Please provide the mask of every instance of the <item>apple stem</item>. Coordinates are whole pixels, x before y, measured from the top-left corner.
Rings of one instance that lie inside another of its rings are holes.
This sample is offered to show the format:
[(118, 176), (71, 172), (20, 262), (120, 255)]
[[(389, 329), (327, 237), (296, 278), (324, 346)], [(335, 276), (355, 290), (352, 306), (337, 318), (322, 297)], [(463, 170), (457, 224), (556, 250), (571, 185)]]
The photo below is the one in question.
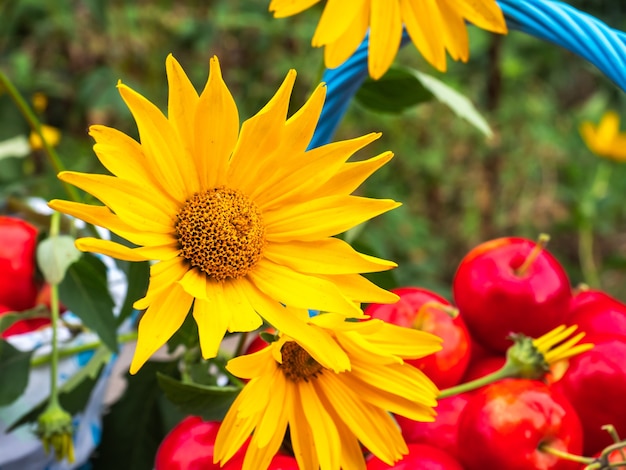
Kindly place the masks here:
[(545, 248), (551, 237), (547, 234), (543, 233), (539, 235), (538, 240), (536, 244), (533, 248), (520, 267), (515, 270), (515, 273), (519, 276), (525, 275), (528, 269), (534, 262), (538, 256)]
[(459, 313), (459, 309), (451, 305), (447, 305), (435, 300), (431, 300), (424, 303), (418, 310), (413, 322), (413, 327), (417, 329), (421, 329), (424, 319), (429, 309), (435, 309), (443, 312), (449, 315), (453, 319), (457, 317)]
[(562, 459), (588, 465), (592, 464), (596, 461), (594, 458), (586, 457), (574, 454), (561, 450), (551, 447), (545, 444), (540, 444), (539, 449), (541, 451), (555, 456)]

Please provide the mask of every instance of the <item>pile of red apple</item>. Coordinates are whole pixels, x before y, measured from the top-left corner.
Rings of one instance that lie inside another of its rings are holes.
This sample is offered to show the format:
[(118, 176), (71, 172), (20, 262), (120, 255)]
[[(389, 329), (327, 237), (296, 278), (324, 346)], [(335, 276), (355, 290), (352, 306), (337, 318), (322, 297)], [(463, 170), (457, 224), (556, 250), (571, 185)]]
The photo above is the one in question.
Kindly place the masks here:
[[(0, 316), (12, 312), (22, 312), (32, 309), (37, 305), (44, 304), (49, 307), (50, 301), (50, 289), (48, 284), (43, 283), (37, 275), (36, 260), (35, 254), (38, 234), (37, 228), (22, 219), (9, 216), (0, 216)], [(5, 338), (15, 335), (26, 333), (43, 327), (50, 323), (50, 318), (45, 316), (38, 318), (30, 317), (13, 323), (9, 328), (0, 333), (0, 337)]]
[[(433, 333), (443, 338), (443, 349), (434, 355), (414, 362), (442, 389), (478, 378), (498, 369), (505, 363), (505, 351), (512, 343), (510, 333), (520, 333), (536, 338), (562, 324), (575, 325), (586, 335), (581, 342), (595, 344), (594, 348), (570, 359), (554, 365), (544, 380), (506, 379), (473, 391), (439, 400), (438, 415), (434, 423), (419, 423), (401, 417), (397, 420), (409, 445), (410, 455), (393, 468), (373, 459), (367, 464), (370, 470), (387, 469), (436, 468), (442, 470), (513, 470), (582, 469), (585, 465), (547, 453), (545, 447), (576, 455), (593, 456), (615, 441), (602, 426), (612, 424), (621, 438), (626, 438), (626, 305), (598, 290), (572, 289), (564, 268), (542, 245), (523, 238), (500, 238), (482, 244), (470, 251), (460, 263), (452, 283), (454, 305), (435, 293), (416, 287), (395, 289), (401, 300), (393, 305), (370, 305), (365, 312), (375, 318)], [(615, 462), (624, 460), (619, 452), (614, 452)], [(449, 315), (456, 306), (459, 315)], [(433, 458), (441, 463), (433, 467)]]
[[(615, 440), (601, 427), (611, 423), (622, 438), (626, 438), (626, 305), (600, 291), (572, 289), (564, 268), (545, 248), (543, 244), (520, 238), (500, 238), (475, 247), (461, 262), (452, 283), (454, 304), (434, 292), (417, 286), (394, 289), (401, 299), (393, 305), (371, 304), (364, 313), (388, 322), (433, 333), (443, 338), (443, 349), (436, 354), (411, 362), (431, 378), (441, 390), (484, 376), (500, 368), (505, 363), (505, 352), (512, 344), (510, 333), (520, 333), (536, 338), (563, 324), (576, 326), (585, 333), (582, 343), (592, 342), (595, 348), (554, 365), (543, 380), (504, 379), (470, 392), (461, 393), (439, 401), (436, 420), (431, 423), (417, 422), (398, 416), (397, 421), (408, 444), (409, 455), (392, 467), (371, 456), (366, 463), (369, 470), (395, 469), (452, 470), (555, 470), (582, 469), (586, 465), (550, 454), (545, 448), (580, 456), (596, 456)], [(188, 470), (192, 468), (221, 468), (212, 463), (213, 445), (220, 422), (205, 422), (196, 416), (182, 421), (162, 443), (156, 458), (156, 470)], [(295, 458), (282, 453), (277, 455), (269, 468), (273, 470), (298, 469)], [(240, 468), (244, 454), (241, 450), (224, 468)], [(257, 336), (246, 352), (251, 353), (267, 345)], [(613, 452), (610, 459), (616, 462), (624, 460), (620, 452)]]

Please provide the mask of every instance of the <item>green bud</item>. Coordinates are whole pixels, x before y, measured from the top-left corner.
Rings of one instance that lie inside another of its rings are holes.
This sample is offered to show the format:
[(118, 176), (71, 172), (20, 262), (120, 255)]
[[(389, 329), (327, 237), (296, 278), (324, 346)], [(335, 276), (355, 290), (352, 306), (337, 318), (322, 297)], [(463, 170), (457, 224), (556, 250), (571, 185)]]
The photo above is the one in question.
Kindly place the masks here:
[(58, 405), (54, 403), (50, 403), (46, 410), (39, 416), (37, 428), (35, 432), (41, 441), (47, 454), (53, 449), (57, 462), (67, 458), (69, 463), (74, 463), (73, 431), (72, 416)]

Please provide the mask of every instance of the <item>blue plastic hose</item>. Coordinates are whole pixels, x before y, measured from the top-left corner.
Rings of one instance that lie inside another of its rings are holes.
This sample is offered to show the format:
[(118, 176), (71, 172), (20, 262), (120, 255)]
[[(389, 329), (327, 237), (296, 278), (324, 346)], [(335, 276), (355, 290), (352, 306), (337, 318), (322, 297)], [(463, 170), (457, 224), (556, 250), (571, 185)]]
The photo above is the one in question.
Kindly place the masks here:
[[(594, 65), (621, 89), (626, 91), (626, 34), (610, 27), (603, 22), (562, 2), (551, 0), (498, 0), (510, 29), (523, 32), (564, 48), (580, 56)], [(368, 75), (367, 55), (368, 37), (351, 57), (338, 68), (326, 70), (322, 78), (328, 88), (326, 102), (310, 146), (312, 148), (329, 143), (350, 102)], [(411, 41), (405, 31), (402, 40), (402, 46)]]

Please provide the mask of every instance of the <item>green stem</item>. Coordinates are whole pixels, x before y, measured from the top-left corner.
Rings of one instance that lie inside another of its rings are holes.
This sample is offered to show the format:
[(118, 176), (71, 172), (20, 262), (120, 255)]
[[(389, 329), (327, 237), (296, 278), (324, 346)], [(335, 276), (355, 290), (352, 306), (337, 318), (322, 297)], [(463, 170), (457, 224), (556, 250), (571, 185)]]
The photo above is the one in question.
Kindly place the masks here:
[[(61, 358), (71, 356), (83, 352), (91, 350), (95, 350), (103, 344), (101, 341), (94, 341), (92, 342), (83, 344), (67, 348), (60, 349), (58, 352), (58, 357)], [(31, 360), (31, 367), (36, 367), (44, 365), (51, 361), (52, 354), (47, 354), (43, 355), (37, 356)], [(135, 340), (137, 339), (137, 332), (133, 331), (125, 334), (118, 335), (118, 342), (123, 343)]]
[(593, 458), (581, 456), (564, 451), (563, 451), (543, 444), (539, 446), (539, 450), (546, 453), (550, 454), (562, 459), (583, 464), (590, 464), (594, 462)]
[(586, 220), (582, 222), (578, 232), (578, 250), (582, 273), (586, 284), (593, 288), (600, 288), (600, 280), (598, 270), (595, 261), (593, 251), (593, 244), (594, 238), (593, 229), (593, 225), (590, 221)]
[(246, 345), (246, 341), (249, 335), (249, 332), (244, 332), (240, 334), (236, 348), (235, 347), (235, 352), (233, 357), (237, 357), (243, 355), (244, 349)]
[[(0, 83), (7, 92), (31, 128), (41, 139), (42, 145), (50, 163), (54, 169), (56, 173), (63, 171), (64, 167), (59, 157), (53, 148), (49, 144), (45, 138), (41, 130), (41, 123), (26, 101), (4, 73), (0, 72)], [(78, 193), (74, 187), (65, 182), (61, 182), (69, 198), (73, 201), (80, 202), (80, 198)]]
[(502, 368), (485, 376), (481, 377), (477, 379), (442, 390), (438, 395), (438, 399), (445, 398), (477, 389), (502, 379), (508, 378), (517, 377), (519, 372), (518, 368), (514, 367), (510, 367), (505, 364)]
[[(51, 303), (50, 307), (51, 311), (51, 318), (52, 338), (51, 342), (52, 349), (50, 357), (51, 390), (50, 399), (50, 404), (58, 404), (58, 389), (57, 380), (58, 376), (57, 372), (59, 356), (58, 342), (58, 325), (60, 313), (59, 308), (58, 283), (51, 283)], [(50, 236), (57, 236), (60, 228), (60, 213), (55, 211), (51, 216), (50, 227)]]

